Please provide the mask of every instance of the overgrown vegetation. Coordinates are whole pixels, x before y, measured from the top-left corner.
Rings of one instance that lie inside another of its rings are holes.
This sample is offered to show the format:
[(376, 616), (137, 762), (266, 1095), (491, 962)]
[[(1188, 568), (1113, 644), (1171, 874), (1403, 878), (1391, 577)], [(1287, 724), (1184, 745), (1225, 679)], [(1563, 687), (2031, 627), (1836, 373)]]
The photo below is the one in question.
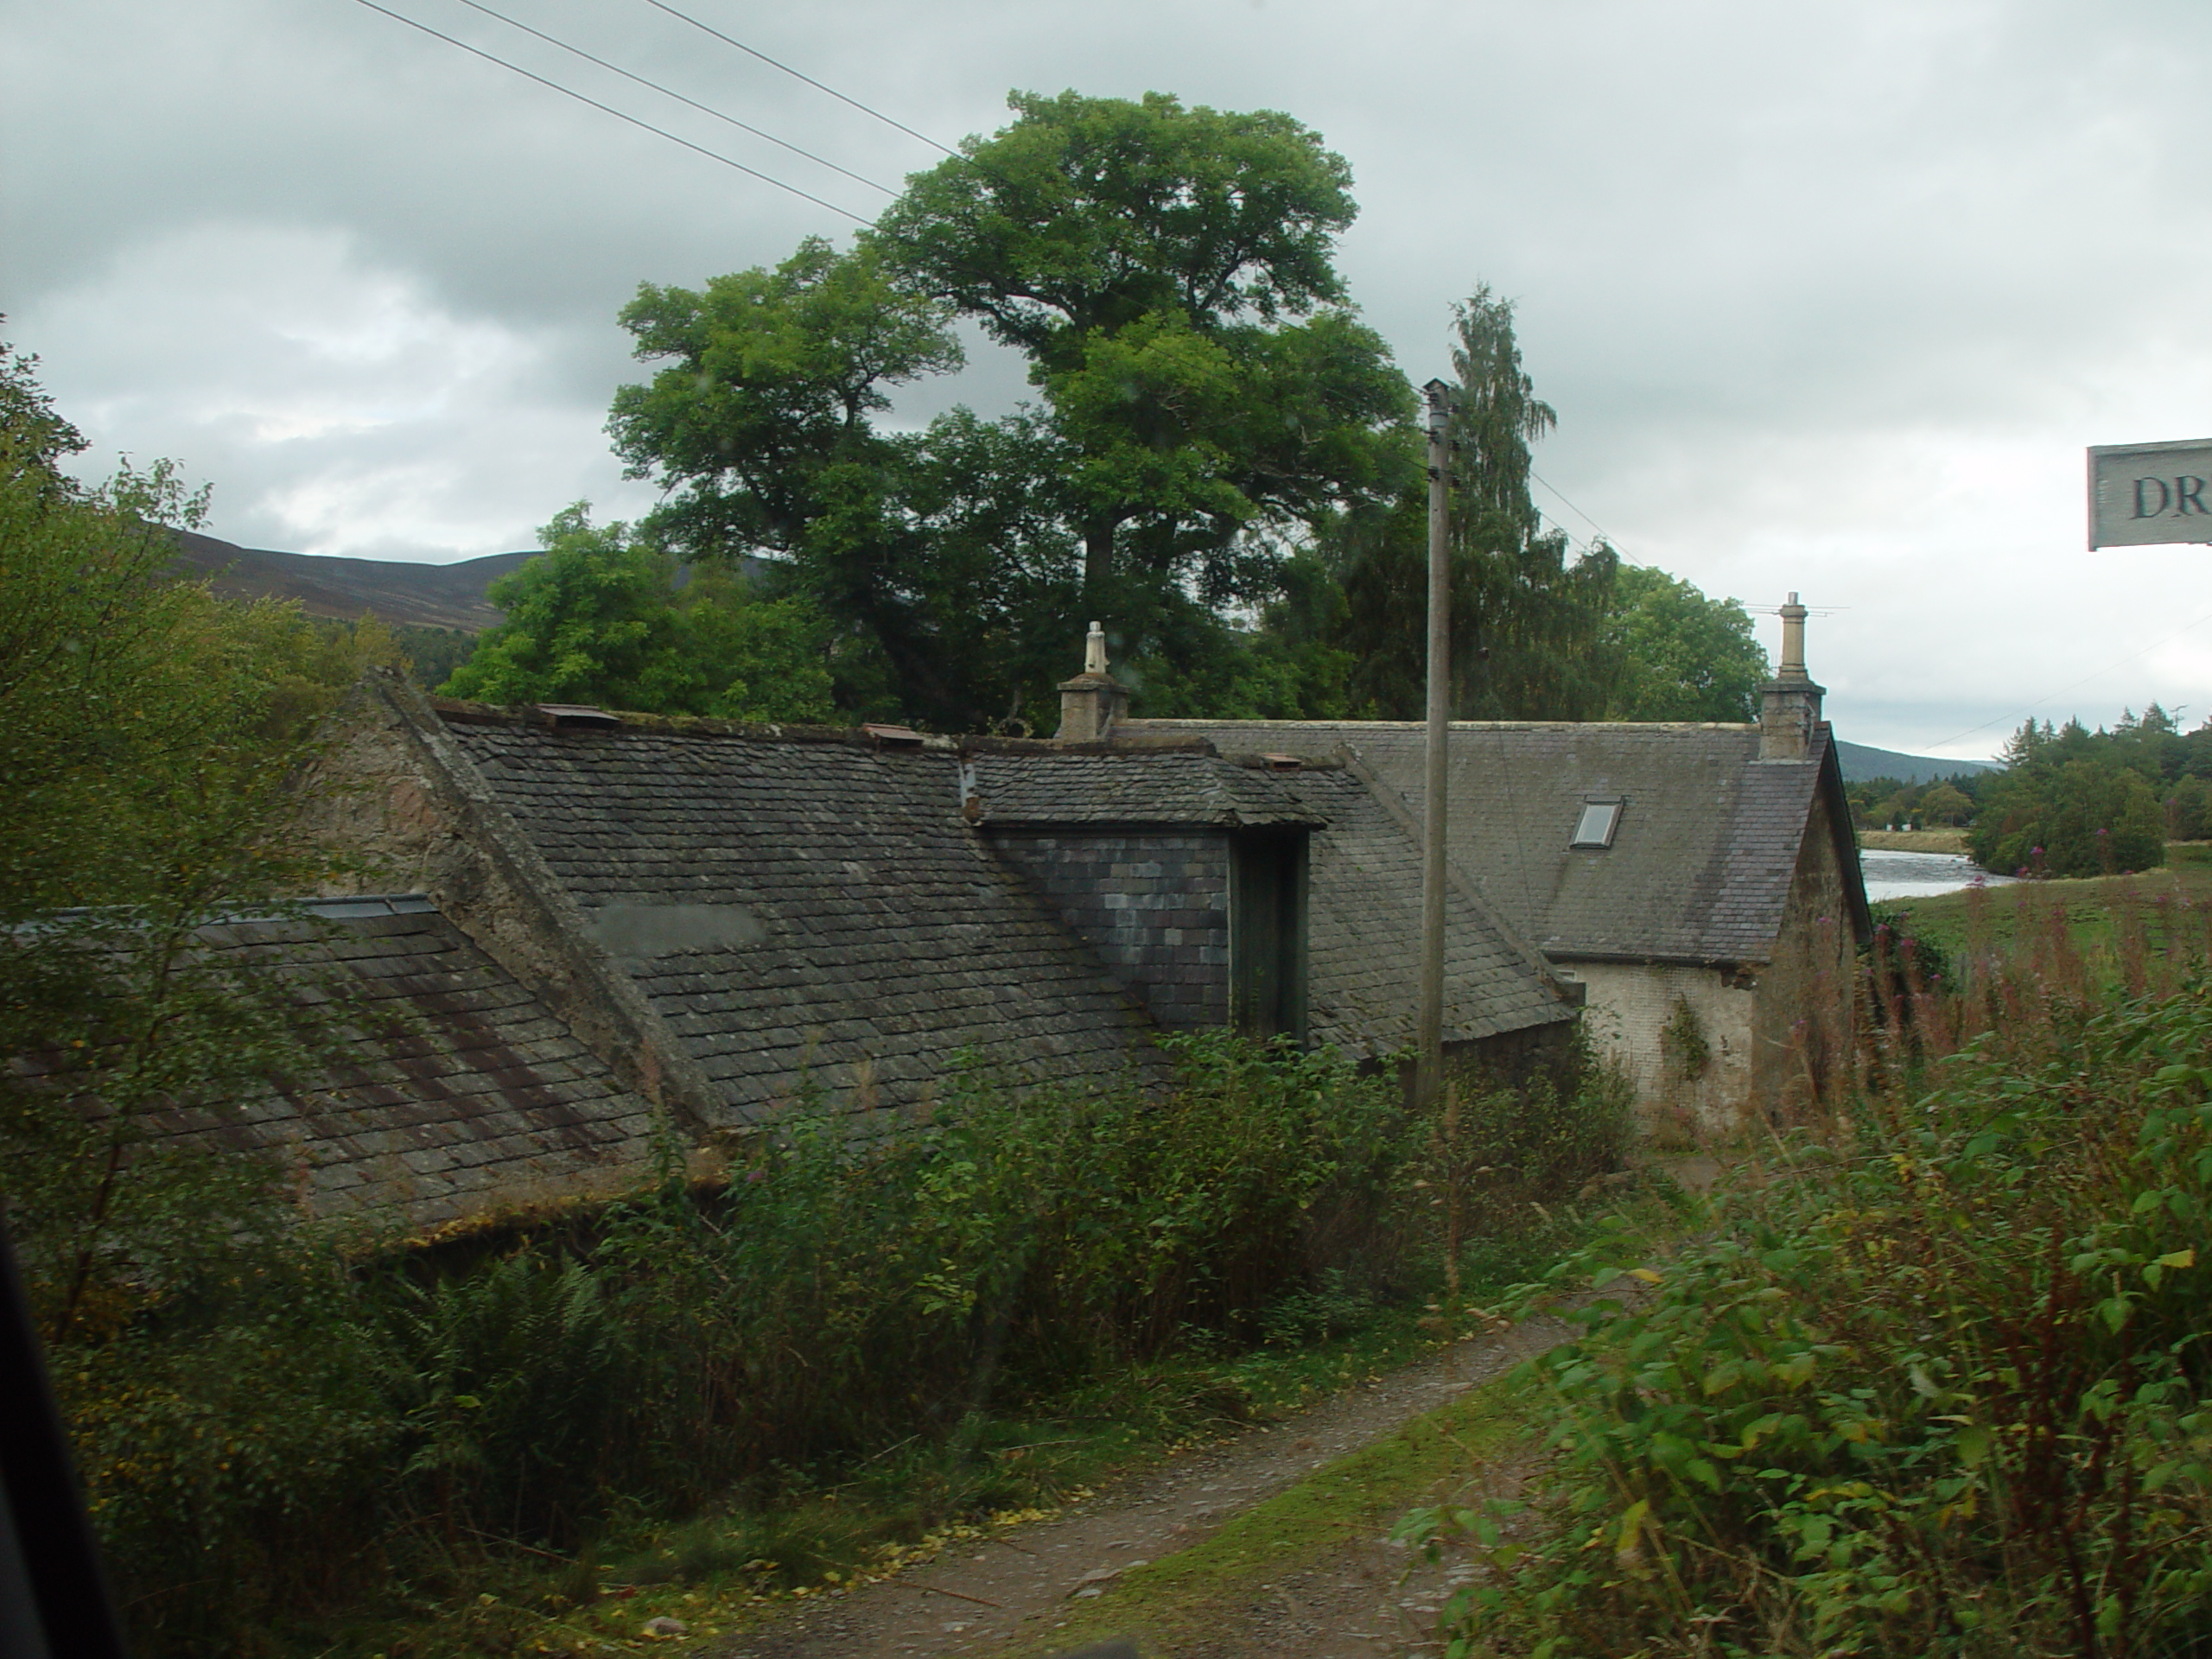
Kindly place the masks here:
[[(2200, 1652), (2212, 1586), (2212, 1269), (2201, 1261), (2212, 1187), (2212, 1004), (2204, 912), (2152, 930), (2140, 906), (2115, 917), (2106, 955), (2085, 958), (2063, 909), (2022, 888), (2013, 945), (1960, 952), (1948, 988), (1904, 964), (1885, 977), (1880, 1033), (1835, 1116), (1783, 1132), (1769, 1175), (1715, 1205), (1708, 1232), (1669, 1261), (1635, 1269), (1649, 1290), (1587, 1310), (1588, 1338), (1537, 1368), (1556, 1410), (1558, 1465), (1537, 1507), (1420, 1511), (1409, 1530), (1471, 1540), (1484, 1568), (1450, 1609), (1452, 1655), (2071, 1655), (2103, 1659)], [(1605, 1262), (1602, 1254), (1560, 1268), (1562, 1280)]]
[(327, 861), (289, 834), (292, 772), (313, 720), (359, 671), (361, 655), (389, 645), (373, 626), (319, 633), (286, 605), (228, 605), (199, 585), (170, 581), (170, 525), (193, 522), (202, 505), (163, 463), (86, 488), (59, 470), (85, 441), (52, 410), (24, 359), (0, 346), (0, 1151), (13, 1227), (56, 1336), (99, 1340), (125, 1326), (150, 1298), (219, 1303), (257, 1231), (258, 1174), (158, 1145), (148, 1114), (232, 1096), (249, 1082), (310, 1065), (326, 1021), (304, 1015), (296, 980), (281, 985), (203, 949), (204, 928), (244, 908), (265, 915), (327, 871)]
[[(1256, 1408), (1228, 1362), (1241, 1352), (1340, 1336), (1434, 1292), (1445, 1219), (1433, 1198), (1479, 1148), (1499, 1163), (1471, 1185), (1502, 1205), (1570, 1194), (1616, 1162), (1624, 1126), (1617, 1089), (1599, 1078), (1575, 1093), (1535, 1090), (1544, 1124), (1507, 1144), (1477, 1133), (1514, 1119), (1504, 1091), (1476, 1090), (1459, 1148), (1406, 1116), (1397, 1084), (1328, 1054), (1301, 1054), (1214, 1034), (1180, 1041), (1181, 1085), (1163, 1099), (1015, 1084), (970, 1068), (931, 1123), (899, 1129), (818, 1103), (734, 1151), (726, 1187), (698, 1192), (674, 1180), (594, 1218), (442, 1265), (400, 1256), (349, 1267), (333, 1239), (290, 1229), (232, 1252), (222, 1283), (143, 1300), (97, 1329), (48, 1325), (97, 1516), (145, 1654), (240, 1652), (324, 1617), (338, 1630), (434, 1603), (481, 1580), (486, 1559), (518, 1548), (570, 1560), (652, 1519), (721, 1515), (697, 1571), (747, 1569), (760, 1587), (918, 1540), (931, 1528), (1058, 1496), (1054, 1463), (1013, 1457), (1008, 1425), (1047, 1417), (1158, 1424), (1171, 1433)], [(881, 1458), (904, 1484), (900, 1498), (836, 1523), (823, 1496)]]
[(764, 599), (752, 594), (746, 578), (722, 566), (695, 569), (679, 586), (675, 562), (617, 523), (596, 527), (581, 502), (563, 511), (538, 532), (546, 552), (493, 582), (486, 598), (505, 613), (437, 688), (448, 695), (496, 702), (576, 702), (626, 709), (766, 721), (831, 721), (830, 626), (804, 598)]
[[(421, 1649), (420, 1622), (466, 1590), (480, 1649), (601, 1595), (600, 1549), (630, 1587), (698, 1574), (798, 1586), (1011, 1504), (1052, 1497), (1115, 1453), (1264, 1408), (1329, 1372), (1300, 1370), (1319, 1343), (1344, 1367), (1415, 1338), (1447, 1238), (1487, 1203), (1519, 1214), (1611, 1166), (1624, 1128), (1618, 1090), (1605, 1081), (1516, 1092), (1466, 1079), (1452, 1127), (1409, 1120), (1394, 1083), (1338, 1059), (1205, 1038), (1184, 1045), (1180, 1087), (1163, 1097), (1035, 1088), (976, 1065), (957, 1077), (933, 1122), (886, 1124), (818, 1100), (730, 1154), (726, 1185), (686, 1188), (672, 1145), (659, 1187), (595, 1215), (434, 1258), (301, 1222), (289, 1172), (238, 1154), (179, 1151), (159, 1135), (167, 1113), (232, 1111), (270, 1084), (304, 1082), (346, 1031), (347, 1005), (269, 951), (207, 949), (212, 930), (276, 915), (327, 872), (291, 827), (309, 728), (367, 659), (390, 663), (399, 648), (377, 623), (312, 625), (286, 605), (234, 606), (170, 576), (170, 529), (200, 511), (164, 465), (88, 490), (59, 470), (83, 441), (48, 405), (26, 360), (0, 351), (0, 772), (10, 807), (0, 833), (0, 1134), (9, 1214), (93, 1509), (142, 1654), (273, 1652), (295, 1637), (391, 1654)], [(518, 1560), (565, 1562), (529, 1610), (490, 1611)], [(1532, 1244), (1464, 1263), (1471, 1280), (1530, 1269)], [(575, 517), (559, 531), (592, 553), (632, 550)]]

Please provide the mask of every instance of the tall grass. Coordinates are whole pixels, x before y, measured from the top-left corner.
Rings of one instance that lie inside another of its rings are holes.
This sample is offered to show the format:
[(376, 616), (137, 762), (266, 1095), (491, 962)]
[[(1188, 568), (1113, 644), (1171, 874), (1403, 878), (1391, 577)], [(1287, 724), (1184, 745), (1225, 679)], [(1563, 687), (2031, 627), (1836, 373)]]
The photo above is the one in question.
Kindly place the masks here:
[(1767, 1176), (1717, 1203), (1707, 1234), (1643, 1277), (1645, 1294), (1587, 1310), (1588, 1337), (1538, 1369), (1558, 1408), (1557, 1458), (1533, 1514), (1502, 1506), (1417, 1515), (1410, 1534), (1470, 1541), (1483, 1569), (1449, 1611), (1451, 1655), (2069, 1655), (2108, 1659), (2203, 1653), (2212, 1624), (2212, 988), (2204, 977), (2202, 918), (2120, 906), (2104, 950), (2088, 956), (2066, 916), (2024, 896), (2010, 950), (1971, 939), (1947, 986), (1902, 959), (1877, 964), (1875, 1022), (1854, 1090), (1836, 1091), (1827, 1117), (1778, 1135)]
[[(405, 1586), (420, 1596), (449, 1592), (495, 1543), (571, 1558), (626, 1516), (677, 1518), (710, 1505), (766, 1505), (820, 1487), (825, 1470), (897, 1467), (926, 1446), (954, 1459), (1024, 1402), (1085, 1394), (1106, 1405), (1162, 1357), (1314, 1338), (1380, 1301), (1427, 1294), (1446, 1229), (1440, 1189), (1517, 1206), (1568, 1192), (1618, 1158), (1622, 1112), (1607, 1087), (1465, 1090), (1469, 1109), (1456, 1135), (1409, 1116), (1396, 1083), (1342, 1060), (1211, 1034), (1178, 1039), (1180, 1085), (1162, 1097), (1007, 1084), (980, 1065), (959, 1071), (931, 1122), (868, 1122), (818, 1101), (732, 1149), (727, 1184), (704, 1192), (671, 1179), (581, 1224), (445, 1264), (417, 1258), (351, 1264), (303, 1236), (198, 1304), (154, 1308), (106, 1340), (62, 1348), (56, 1363), (101, 1528), (145, 1655), (254, 1652), (289, 1618)], [(804, 1561), (811, 1548), (800, 1522), (756, 1529), (766, 1557)]]

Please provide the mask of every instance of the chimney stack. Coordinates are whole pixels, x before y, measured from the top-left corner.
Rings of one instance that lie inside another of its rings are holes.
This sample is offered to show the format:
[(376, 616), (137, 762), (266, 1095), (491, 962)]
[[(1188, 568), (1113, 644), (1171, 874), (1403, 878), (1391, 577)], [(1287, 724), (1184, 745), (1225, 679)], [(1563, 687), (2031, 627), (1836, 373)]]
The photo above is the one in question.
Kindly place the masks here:
[(1055, 739), (1064, 742), (1094, 742), (1106, 739), (1126, 703), (1126, 690), (1108, 673), (1105, 637), (1100, 622), (1093, 620), (1086, 638), (1084, 671), (1058, 686), (1062, 699), (1062, 720)]
[(1803, 762), (1810, 753), (1813, 730), (1820, 720), (1824, 688), (1810, 680), (1804, 661), (1804, 624), (1808, 613), (1794, 590), (1780, 611), (1783, 626), (1782, 653), (1777, 678), (1764, 686), (1759, 721), (1759, 760)]

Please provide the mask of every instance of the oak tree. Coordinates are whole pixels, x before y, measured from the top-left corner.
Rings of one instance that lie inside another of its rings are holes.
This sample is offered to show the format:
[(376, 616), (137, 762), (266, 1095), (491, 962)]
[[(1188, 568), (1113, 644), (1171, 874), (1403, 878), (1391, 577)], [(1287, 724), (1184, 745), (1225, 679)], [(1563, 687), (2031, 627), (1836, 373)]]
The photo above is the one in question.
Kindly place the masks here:
[[(1151, 708), (1250, 647), (1253, 614), (1283, 596), (1286, 563), (1319, 520), (1386, 493), (1398, 483), (1409, 391), (1380, 340), (1345, 307), (1332, 245), (1353, 213), (1346, 165), (1287, 115), (1222, 113), (1154, 94), (1137, 101), (1016, 94), (1014, 123), (922, 175), (849, 253), (810, 242), (785, 264), (716, 279), (701, 291), (646, 287), (623, 317), (656, 377), (618, 393), (609, 428), (635, 475), (657, 478), (671, 493), (645, 529), (687, 557), (771, 554), (785, 581), (861, 632), (881, 671), (880, 693), (849, 658), (839, 697), (851, 709), (881, 694), (906, 713), (940, 723), (978, 726), (1038, 714), (1088, 615), (1104, 618)], [(1027, 355), (1039, 401), (995, 423), (959, 410), (918, 432), (883, 429), (888, 388), (958, 365), (950, 322), (964, 317)]]

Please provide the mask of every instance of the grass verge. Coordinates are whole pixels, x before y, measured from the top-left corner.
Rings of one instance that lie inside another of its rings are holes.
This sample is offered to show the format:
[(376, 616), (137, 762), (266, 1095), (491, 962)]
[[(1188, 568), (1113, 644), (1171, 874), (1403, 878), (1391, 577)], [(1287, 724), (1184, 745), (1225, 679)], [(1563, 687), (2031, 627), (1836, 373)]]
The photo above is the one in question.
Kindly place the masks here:
[(1115, 1636), (1135, 1637), (1146, 1652), (1183, 1652), (1235, 1620), (1262, 1586), (1284, 1574), (1331, 1557), (1357, 1535), (1378, 1535), (1414, 1504), (1458, 1502), (1503, 1454), (1523, 1445), (1533, 1430), (1526, 1386), (1503, 1376), (1408, 1423), (1392, 1434), (1325, 1465), (1296, 1484), (1231, 1518), (1218, 1532), (1191, 1548), (1127, 1572), (1095, 1601), (1077, 1604), (1064, 1624), (1025, 1637), (1000, 1650), (994, 1659), (1027, 1659)]
[(2068, 931), (2075, 950), (2093, 961), (2111, 962), (2126, 930), (2140, 926), (2152, 950), (2196, 954), (2206, 948), (2205, 908), (2212, 904), (2212, 844), (2177, 843), (2169, 847), (2169, 865), (2160, 869), (2126, 875), (2035, 881), (1892, 901), (1891, 909), (1910, 916), (1910, 931), (1950, 953), (2026, 950), (2056, 925)]
[[(1128, 1367), (1070, 1395), (969, 1424), (945, 1442), (887, 1446), (856, 1462), (813, 1471), (772, 1505), (728, 1508), (673, 1524), (639, 1518), (610, 1527), (591, 1550), (572, 1559), (487, 1545), (470, 1595), (460, 1599), (414, 1596), (401, 1584), (374, 1614), (340, 1630), (299, 1629), (288, 1646), (317, 1659), (462, 1659), (462, 1656), (683, 1652), (772, 1621), (808, 1600), (927, 1561), (946, 1548), (1044, 1517), (1105, 1484), (1413, 1362), (1439, 1344), (1415, 1306), (1380, 1309), (1359, 1330), (1307, 1346)], [(649, 1637), (646, 1625), (670, 1618), (687, 1626), (683, 1637)]]
[[(1126, 1367), (1069, 1393), (971, 1420), (950, 1438), (885, 1446), (857, 1460), (798, 1472), (772, 1503), (733, 1503), (676, 1523), (634, 1515), (604, 1529), (591, 1549), (569, 1560), (486, 1542), (466, 1595), (433, 1595), (398, 1584), (366, 1615), (283, 1632), (281, 1647), (306, 1659), (472, 1659), (480, 1655), (586, 1655), (702, 1650), (779, 1620), (805, 1602), (925, 1562), (946, 1548), (1039, 1519), (1108, 1484), (1432, 1355), (1446, 1338), (1433, 1301), (1365, 1307), (1353, 1329), (1319, 1339)], [(1308, 1559), (1350, 1527), (1379, 1532), (1414, 1503), (1446, 1500), (1475, 1454), (1512, 1430), (1494, 1384), (1334, 1465), (1232, 1522), (1207, 1543), (1135, 1573), (1046, 1644), (1069, 1646), (1141, 1605), (1163, 1631), (1193, 1627), (1240, 1586)], [(1468, 1303), (1484, 1304), (1599, 1237), (1655, 1241), (1679, 1230), (1686, 1215), (1681, 1192), (1661, 1173), (1636, 1186), (1607, 1186), (1603, 1208), (1565, 1202), (1517, 1234), (1471, 1243), (1464, 1259)], [(688, 1627), (683, 1637), (647, 1637), (646, 1625), (670, 1618)]]
[(1859, 831), (1859, 846), (1866, 849), (1943, 853), (1963, 853), (1966, 849), (1966, 833), (1963, 830), (1941, 829), (1905, 831), (1862, 830)]

